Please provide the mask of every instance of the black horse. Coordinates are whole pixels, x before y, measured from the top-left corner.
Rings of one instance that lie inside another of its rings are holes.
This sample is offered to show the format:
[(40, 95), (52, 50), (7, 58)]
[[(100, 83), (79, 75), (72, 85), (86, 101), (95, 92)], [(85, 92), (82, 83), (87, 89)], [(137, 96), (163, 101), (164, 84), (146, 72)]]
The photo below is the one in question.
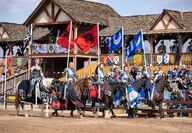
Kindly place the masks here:
[[(154, 89), (153, 93), (152, 94), (152, 99), (148, 100), (146, 104), (147, 104), (152, 107), (152, 110), (156, 109), (155, 108), (155, 106), (158, 106), (159, 108), (160, 118), (163, 118), (163, 110), (162, 105), (164, 97), (164, 90), (166, 87), (168, 91), (171, 92), (172, 92), (173, 89), (172, 89), (170, 85), (170, 81), (168, 80), (168, 76), (164, 76), (160, 77), (160, 78), (156, 80), (155, 84), (153, 85)], [(143, 87), (148, 91), (149, 91), (150, 85), (150, 80), (143, 78), (141, 78), (141, 79), (137, 81), (132, 85), (135, 91), (137, 91), (139, 94), (140, 92)], [(135, 114), (134, 114), (131, 116), (135, 116)], [(135, 110), (132, 112), (135, 113), (137, 112), (134, 112)]]
[[(57, 88), (62, 87), (62, 85), (59, 80), (52, 78), (43, 78), (36, 83), (35, 88), (32, 93), (32, 97), (28, 98), (27, 96), (29, 89), (30, 84), (29, 80), (23, 80), (17, 84), (16, 100), (15, 104), (17, 112), (17, 115), (19, 115), (19, 112), (20, 104), (25, 114), (25, 116), (29, 116), (28, 115), (25, 110), (24, 105), (27, 103), (31, 104), (32, 107), (34, 103), (35, 105), (36, 97), (37, 94), (37, 102), (38, 104), (42, 104), (44, 105), (49, 102), (50, 96), (51, 91)], [(43, 108), (42, 106), (42, 110), (43, 112)]]

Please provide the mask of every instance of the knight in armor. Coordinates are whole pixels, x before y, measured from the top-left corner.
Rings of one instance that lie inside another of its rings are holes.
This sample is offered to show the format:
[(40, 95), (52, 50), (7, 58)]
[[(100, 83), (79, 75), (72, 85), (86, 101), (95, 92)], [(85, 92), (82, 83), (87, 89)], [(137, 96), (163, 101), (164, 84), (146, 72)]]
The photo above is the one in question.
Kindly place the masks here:
[(40, 60), (41, 59), (37, 58), (35, 60), (35, 65), (31, 67), (30, 83), (30, 85), (28, 95), (29, 98), (32, 97), (32, 93), (35, 87), (35, 85), (38, 81), (44, 77), (44, 75), (42, 71), (42, 68), (40, 66)]
[(76, 81), (74, 80), (79, 78), (78, 77), (76, 73), (76, 70), (74, 69), (74, 65), (71, 61), (69, 64), (69, 68), (65, 68), (63, 73), (65, 77), (66, 75), (67, 77), (67, 88), (68, 88), (72, 85), (74, 85), (72, 84)]
[(133, 83), (134, 81), (133, 77), (130, 75), (129, 76), (128, 70), (128, 66), (124, 66), (123, 68), (124, 69), (120, 71), (120, 75), (122, 83), (126, 83), (127, 85)]
[(104, 64), (102, 63), (98, 65), (95, 71), (96, 75), (97, 73), (98, 78), (98, 82), (100, 82), (100, 84), (103, 84), (106, 76), (107, 75), (103, 68), (104, 68)]

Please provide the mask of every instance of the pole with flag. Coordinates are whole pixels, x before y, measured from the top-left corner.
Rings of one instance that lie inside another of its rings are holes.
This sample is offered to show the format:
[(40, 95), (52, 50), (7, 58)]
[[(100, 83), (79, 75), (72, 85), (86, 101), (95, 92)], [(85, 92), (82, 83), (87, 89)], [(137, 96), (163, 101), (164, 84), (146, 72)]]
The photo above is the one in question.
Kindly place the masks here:
[(141, 28), (142, 40), (143, 46), (142, 44), (143, 47), (144, 57), (145, 69), (146, 67), (146, 56), (144, 43), (143, 34), (143, 32)]
[[(98, 41), (97, 39), (98, 43), (98, 66), (100, 63), (100, 50), (99, 37), (99, 25), (97, 22), (97, 33), (98, 39), (97, 37)], [(100, 76), (98, 73), (98, 83), (99, 81), (98, 90), (98, 96), (99, 100), (101, 97), (101, 87), (100, 82), (101, 78), (100, 80)]]
[(124, 66), (124, 28), (122, 26), (122, 70)]

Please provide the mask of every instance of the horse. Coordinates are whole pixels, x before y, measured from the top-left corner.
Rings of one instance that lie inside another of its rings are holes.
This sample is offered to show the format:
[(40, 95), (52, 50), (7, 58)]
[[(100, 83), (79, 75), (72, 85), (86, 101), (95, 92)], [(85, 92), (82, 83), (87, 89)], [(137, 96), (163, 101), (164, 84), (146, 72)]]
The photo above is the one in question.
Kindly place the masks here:
[[(84, 78), (82, 79), (81, 79), (77, 81), (72, 85), (67, 88), (66, 92), (65, 96), (66, 94), (66, 99), (63, 101), (68, 103), (68, 109), (70, 109), (71, 110), (70, 115), (72, 117), (74, 117), (73, 113), (76, 107), (79, 113), (80, 118), (84, 117), (83, 116), (83, 113), (80, 111), (85, 108), (85, 103), (82, 102), (82, 100), (83, 92), (87, 89), (91, 88), (92, 84), (92, 79), (90, 78)], [(65, 83), (63, 84), (63, 88), (58, 88), (57, 90), (57, 94), (58, 92), (60, 96), (61, 95), (59, 99), (59, 101), (60, 101), (64, 100), (62, 99), (64, 95), (64, 91)]]
[[(59, 80), (52, 78), (42, 78), (36, 83), (32, 93), (32, 97), (27, 97), (27, 96), (29, 89), (30, 85), (30, 81), (28, 80), (23, 80), (18, 83), (16, 87), (16, 99), (15, 106), (17, 111), (17, 115), (19, 115), (20, 104), (23, 110), (26, 117), (28, 116), (28, 115), (25, 110), (24, 105), (28, 103), (31, 104), (31, 109), (35, 103), (36, 102), (39, 104), (43, 104), (42, 109), (41, 107), (42, 111), (43, 112), (44, 105), (48, 103), (49, 102), (50, 94), (54, 88), (62, 87), (62, 85)], [(37, 102), (36, 100), (36, 93), (37, 94)], [(43, 115), (43, 113), (41, 114)]]
[[(168, 76), (163, 76), (159, 78), (155, 81), (155, 85), (154, 83), (150, 88), (150, 80), (145, 79), (144, 77), (137, 81), (132, 85), (135, 91), (139, 93), (140, 93), (140, 92), (143, 86), (146, 90), (150, 91), (149, 90), (149, 88), (153, 90), (151, 94), (151, 99), (147, 101), (148, 102), (144, 104), (147, 104), (152, 107), (152, 110), (156, 109), (155, 108), (155, 106), (159, 106), (160, 119), (161, 118), (163, 118), (163, 110), (162, 105), (164, 96), (163, 95), (166, 87), (169, 92), (173, 92), (171, 91), (173, 90), (170, 84), (170, 81), (168, 80)], [(132, 116), (136, 116), (134, 115), (136, 114), (132, 115)], [(134, 111), (133, 113), (135, 113)]]

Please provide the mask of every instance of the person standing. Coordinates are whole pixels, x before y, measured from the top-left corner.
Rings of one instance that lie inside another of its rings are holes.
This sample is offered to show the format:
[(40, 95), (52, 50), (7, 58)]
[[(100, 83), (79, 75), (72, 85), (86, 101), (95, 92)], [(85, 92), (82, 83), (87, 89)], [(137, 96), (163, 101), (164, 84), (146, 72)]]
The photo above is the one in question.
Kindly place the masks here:
[(166, 53), (166, 46), (164, 45), (164, 41), (161, 41), (161, 45), (159, 46), (157, 52), (158, 50), (158, 53), (162, 54)]

